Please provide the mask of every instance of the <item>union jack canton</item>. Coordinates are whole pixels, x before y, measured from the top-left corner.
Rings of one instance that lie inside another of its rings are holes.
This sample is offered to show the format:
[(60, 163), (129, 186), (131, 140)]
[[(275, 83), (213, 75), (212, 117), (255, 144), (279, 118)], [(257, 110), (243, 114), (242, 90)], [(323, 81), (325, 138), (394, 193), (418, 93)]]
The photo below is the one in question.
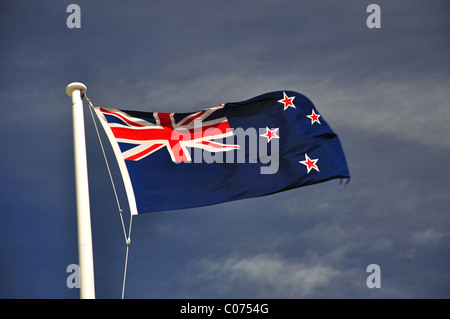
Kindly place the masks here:
[(239, 149), (239, 145), (229, 145), (213, 141), (216, 139), (221, 139), (234, 135), (226, 118), (223, 117), (211, 120), (206, 119), (217, 110), (224, 107), (223, 103), (222, 105), (198, 112), (187, 115), (177, 122), (174, 117), (175, 113), (166, 113), (154, 112), (153, 116), (155, 123), (150, 122), (141, 118), (134, 117), (120, 110), (100, 108), (98, 109), (102, 114), (115, 116), (125, 124), (113, 123), (109, 125), (116, 140), (120, 143), (135, 144), (136, 146), (123, 152), (122, 155), (125, 160), (137, 161), (165, 147), (169, 153), (173, 162), (190, 162), (191, 158), (187, 147), (203, 149), (212, 152), (220, 152)]

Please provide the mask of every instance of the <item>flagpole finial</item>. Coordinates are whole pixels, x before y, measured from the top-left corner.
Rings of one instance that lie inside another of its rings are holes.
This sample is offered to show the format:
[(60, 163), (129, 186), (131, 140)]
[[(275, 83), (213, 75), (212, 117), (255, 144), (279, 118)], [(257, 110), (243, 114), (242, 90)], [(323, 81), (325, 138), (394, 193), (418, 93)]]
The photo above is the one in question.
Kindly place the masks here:
[(66, 90), (66, 94), (71, 97), (74, 90), (80, 90), (81, 95), (87, 91), (87, 87), (82, 83), (78, 82), (73, 82), (68, 85), (67, 84)]

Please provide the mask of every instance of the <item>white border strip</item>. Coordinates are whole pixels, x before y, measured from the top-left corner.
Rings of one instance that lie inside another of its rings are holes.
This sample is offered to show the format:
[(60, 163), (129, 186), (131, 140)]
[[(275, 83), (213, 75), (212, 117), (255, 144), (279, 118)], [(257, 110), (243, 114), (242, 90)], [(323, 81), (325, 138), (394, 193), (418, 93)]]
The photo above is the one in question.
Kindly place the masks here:
[(114, 152), (122, 177), (128, 200), (130, 211), (132, 215), (138, 215), (136, 201), (133, 188), (129, 174), (121, 151), (119, 147), (118, 143), (111, 130), (106, 119), (103, 114), (99, 109), (101, 107), (93, 107), (105, 132), (109, 140)]

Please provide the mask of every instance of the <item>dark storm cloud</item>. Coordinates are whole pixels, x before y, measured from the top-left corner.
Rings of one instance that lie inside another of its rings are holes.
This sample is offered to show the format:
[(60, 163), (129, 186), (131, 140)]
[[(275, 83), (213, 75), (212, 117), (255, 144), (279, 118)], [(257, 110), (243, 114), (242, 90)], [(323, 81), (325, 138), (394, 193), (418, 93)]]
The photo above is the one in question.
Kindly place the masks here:
[[(2, 228), (2, 255), (10, 258), (2, 260), (2, 297), (77, 297), (79, 293), (65, 287), (67, 264), (77, 263), (70, 99), (65, 94), (65, 86), (72, 81), (83, 81), (94, 104), (149, 111), (192, 111), (226, 102), (243, 100), (273, 90), (292, 89), (307, 95), (341, 138), (353, 180), (346, 186), (331, 182), (258, 199), (253, 199), (204, 208), (140, 216), (134, 222), (127, 291), (128, 297), (281, 297), (292, 298), (315, 297), (448, 297), (448, 174), (445, 169), (450, 149), (448, 121), (449, 79), (448, 5), (443, 1), (378, 1), (382, 14), (382, 29), (375, 30), (365, 27), (367, 1), (258, 1), (132, 2), (77, 1), (82, 13), (81, 29), (71, 30), (66, 27), (68, 2), (17, 1), (1, 5), (0, 100), (3, 115), (0, 119), (2, 202), (6, 216)], [(107, 174), (91, 122), (86, 122), (97, 289), (98, 297), (120, 297), (124, 249), (123, 236)], [(367, 264), (378, 263), (382, 270), (382, 289), (369, 289), (365, 286)], [(117, 167), (112, 163), (114, 177), (118, 178)], [(117, 185), (123, 203), (123, 188)]]

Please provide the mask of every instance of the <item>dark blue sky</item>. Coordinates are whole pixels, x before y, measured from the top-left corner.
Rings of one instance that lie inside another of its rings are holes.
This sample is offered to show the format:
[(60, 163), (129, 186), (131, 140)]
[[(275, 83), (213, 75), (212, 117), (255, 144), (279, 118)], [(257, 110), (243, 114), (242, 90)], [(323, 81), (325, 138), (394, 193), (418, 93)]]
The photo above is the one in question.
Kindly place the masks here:
[[(73, 80), (85, 83), (94, 105), (144, 111), (190, 112), (232, 101), (240, 101), (274, 90), (295, 90), (308, 96), (341, 139), (353, 180), (345, 187), (333, 181), (261, 198), (243, 200), (209, 207), (141, 215), (134, 218), (126, 294), (127, 298), (450, 298), (449, 216), (450, 198), (449, 144), (450, 56), (450, 5), (445, 1), (276, 1), (75, 1), (3, 1), (0, 5), (0, 139), (2, 150), (0, 161), (0, 204), (2, 208), (0, 261), (0, 298), (78, 298), (79, 290), (66, 287), (66, 266), (77, 262), (77, 249), (71, 103), (64, 90)], [(125, 247), (121, 225), (108, 175), (93, 125), (85, 108), (97, 298), (120, 298)], [(381, 29), (368, 29), (366, 7), (372, 2), (381, 6)], [(81, 29), (68, 29), (66, 7), (73, 2), (81, 7)], [(378, 290), (366, 287), (368, 264), (380, 265), (382, 286)], [(127, 208), (123, 187), (117, 182), (122, 205)], [(119, 180), (118, 168), (112, 159), (113, 175)]]

